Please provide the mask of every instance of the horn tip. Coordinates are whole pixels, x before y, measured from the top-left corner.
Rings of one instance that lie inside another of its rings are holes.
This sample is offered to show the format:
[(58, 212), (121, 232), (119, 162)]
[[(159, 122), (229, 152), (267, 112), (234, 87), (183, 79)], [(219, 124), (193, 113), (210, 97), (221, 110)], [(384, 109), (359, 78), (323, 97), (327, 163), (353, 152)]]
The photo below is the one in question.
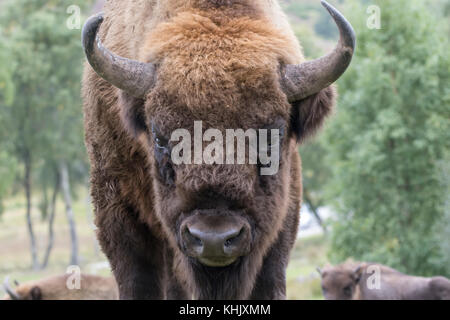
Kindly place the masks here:
[(341, 32), (341, 35), (344, 35), (344, 43), (351, 47), (353, 52), (356, 46), (356, 35), (354, 30), (352, 26), (342, 14), (333, 6), (326, 1), (325, 0), (321, 0), (321, 3), (327, 10), (336, 22), (338, 25)]
[(10, 287), (9, 283), (10, 277), (8, 276), (6, 276), (3, 283), (3, 287), (7, 294), (9, 295), (10, 299), (15, 300), (19, 300), (21, 299), (20, 295), (19, 295)]
[(86, 50), (90, 50), (92, 46), (93, 42), (92, 40), (95, 39), (98, 29), (103, 22), (104, 18), (104, 16), (103, 12), (101, 12), (97, 14), (90, 17), (85, 23), (82, 30), (82, 40), (83, 48)]
[(321, 0), (321, 2), (322, 6), (323, 6), (328, 9), (331, 9), (332, 7), (327, 1), (323, 0)]
[(331, 14), (334, 16), (337, 11), (338, 13), (338, 10), (332, 5), (326, 1), (325, 0), (321, 0), (321, 5), (327, 9), (330, 13)]

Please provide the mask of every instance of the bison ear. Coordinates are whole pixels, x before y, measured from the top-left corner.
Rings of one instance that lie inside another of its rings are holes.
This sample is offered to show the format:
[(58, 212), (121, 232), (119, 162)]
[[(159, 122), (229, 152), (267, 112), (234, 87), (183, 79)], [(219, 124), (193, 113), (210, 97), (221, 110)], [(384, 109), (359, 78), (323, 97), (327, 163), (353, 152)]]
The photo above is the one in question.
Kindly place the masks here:
[(363, 269), (363, 267), (364, 266), (360, 265), (356, 267), (353, 272), (353, 278), (355, 282), (355, 283), (359, 283), (360, 280), (362, 275)]
[(122, 90), (119, 96), (120, 113), (122, 121), (126, 129), (132, 136), (137, 138), (140, 134), (144, 133), (147, 129), (145, 118), (145, 100), (134, 97), (123, 91)]
[(42, 292), (40, 288), (36, 286), (35, 286), (31, 289), (30, 293), (31, 299), (34, 300), (42, 300)]
[(313, 136), (320, 128), (323, 124), (326, 117), (330, 114), (334, 107), (336, 102), (337, 92), (334, 86), (330, 86), (309, 97), (292, 103), (293, 108), (292, 117), (292, 128), (299, 142), (302, 142), (309, 137)]

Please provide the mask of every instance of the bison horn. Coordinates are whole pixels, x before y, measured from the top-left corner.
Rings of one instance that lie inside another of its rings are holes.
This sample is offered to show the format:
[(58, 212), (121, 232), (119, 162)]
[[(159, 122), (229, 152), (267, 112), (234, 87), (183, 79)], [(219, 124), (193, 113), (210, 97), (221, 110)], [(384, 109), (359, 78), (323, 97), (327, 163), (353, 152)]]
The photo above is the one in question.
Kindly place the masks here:
[(151, 63), (144, 63), (117, 56), (104, 47), (98, 35), (98, 30), (104, 19), (102, 12), (88, 19), (83, 28), (82, 33), (82, 43), (88, 61), (98, 75), (116, 87), (125, 91), (137, 98), (144, 98), (147, 93), (154, 85), (156, 78), (155, 66)]
[(20, 295), (13, 289), (10, 287), (9, 282), (9, 277), (6, 277), (6, 278), (3, 285), (6, 292), (10, 297), (13, 300), (20, 300), (22, 299)]
[(320, 274), (318, 275), (322, 275), (322, 269), (320, 267), (316, 267), (316, 271)]
[(334, 51), (327, 55), (315, 60), (310, 61), (297, 65), (287, 65), (283, 76), (282, 87), (290, 102), (298, 101), (312, 95), (329, 86), (339, 78), (345, 71), (351, 62), (356, 43), (355, 37), (355, 33), (351, 25), (339, 11), (325, 1), (321, 1), (322, 4), (328, 11), (333, 18), (339, 29), (340, 35), (340, 40)]

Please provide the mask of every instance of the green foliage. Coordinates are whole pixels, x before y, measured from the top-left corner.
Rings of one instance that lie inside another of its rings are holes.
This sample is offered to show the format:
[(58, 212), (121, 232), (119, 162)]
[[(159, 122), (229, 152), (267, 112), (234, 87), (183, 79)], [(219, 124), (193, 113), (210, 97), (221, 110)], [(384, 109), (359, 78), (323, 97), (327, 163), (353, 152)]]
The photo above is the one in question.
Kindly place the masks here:
[(309, 29), (305, 27), (301, 26), (295, 26), (293, 29), (296, 36), (300, 41), (306, 58), (312, 58), (310, 59), (317, 58), (319, 55), (319, 51), (320, 51), (317, 44), (316, 43), (316, 35)]
[(338, 36), (338, 32), (335, 26), (335, 23), (326, 10), (321, 10), (320, 13), (319, 17), (316, 22), (314, 26), (314, 28), (317, 33), (318, 34), (327, 39), (332, 39), (337, 37)]
[(11, 142), (7, 138), (7, 118), (6, 113), (13, 103), (14, 91), (14, 84), (12, 80), (12, 76), (16, 65), (13, 61), (11, 53), (7, 49), (9, 44), (8, 39), (4, 37), (0, 34), (0, 215), (3, 211), (3, 207), (2, 200), (8, 192), (14, 180), (14, 176), (16, 169), (15, 162), (10, 153), (12, 146)]
[(344, 260), (351, 256), (357, 259), (385, 263), (406, 272), (427, 275), (445, 272), (444, 266), (449, 264), (449, 260), (443, 261), (436, 228), (444, 220), (442, 207), (445, 193), (439, 181), (440, 172), (438, 164), (445, 158), (444, 152), (450, 145), (450, 66), (448, 38), (439, 33), (425, 1), (412, 0), (374, 1), (382, 10), (382, 30), (369, 30), (365, 25), (365, 9), (357, 6), (352, 8), (353, 18), (358, 37), (358, 48), (351, 68), (340, 82), (341, 95), (338, 115), (327, 134), (330, 152), (329, 162), (334, 168), (334, 181), (330, 188), (339, 217), (333, 229), (331, 257), (335, 261)]
[(448, 263), (450, 260), (450, 198), (450, 150), (447, 150), (447, 154), (444, 159), (440, 164), (441, 173), (440, 179), (442, 183), (442, 188), (445, 195), (445, 199), (443, 205), (444, 217), (443, 215), (442, 223), (436, 225), (435, 231), (438, 236), (439, 248), (440, 246), (442, 257), (436, 263), (443, 263), (447, 275), (450, 275), (450, 264)]
[(316, 215), (318, 215), (322, 224), (326, 223), (320, 215), (319, 209), (328, 205), (328, 201), (324, 186), (328, 184), (332, 178), (333, 173), (324, 155), (327, 155), (327, 143), (324, 138), (325, 136), (321, 134), (313, 140), (308, 142), (300, 147), (300, 153), (302, 161), (303, 197), (303, 205), (308, 207), (309, 211)]
[(327, 150), (325, 143), (324, 136), (322, 135), (311, 142), (300, 147), (300, 153), (302, 158), (302, 162), (305, 164), (302, 172), (304, 188), (308, 188), (312, 193), (315, 204), (319, 207), (324, 206), (326, 200), (323, 194), (323, 185), (327, 183), (331, 179), (332, 171), (326, 162), (324, 156), (326, 154)]
[(0, 150), (0, 208), (0, 216), (3, 211), (3, 205), (2, 201), (5, 195), (7, 195), (10, 188), (13, 184), (16, 170), (16, 164), (14, 160), (6, 150)]
[(11, 105), (14, 94), (14, 88), (12, 78), (12, 74), (15, 67), (15, 63), (11, 63), (12, 59), (11, 53), (7, 51), (8, 40), (0, 35), (0, 105), (3, 109)]
[[(72, 167), (83, 167), (84, 171), (81, 176), (86, 176), (87, 168), (83, 143), (80, 86), (83, 56), (80, 40), (80, 30), (67, 28), (67, 20), (71, 17), (66, 8), (77, 4), (81, 9), (87, 8), (91, 1), (71, 0), (58, 1), (42, 0), (9, 0), (2, 3), (0, 18), (1, 38), (8, 39), (7, 46), (0, 47), (0, 57), (7, 55), (10, 59), (0, 59), (0, 61), (13, 61), (8, 77), (8, 99), (0, 99), (0, 104), (9, 102), (10, 107), (0, 109), (0, 119), (3, 123), (0, 146), (7, 141), (10, 147), (10, 154), (23, 163), (29, 156), (35, 177), (39, 178), (39, 182), (45, 185), (46, 181), (40, 181), (53, 175), (38, 174), (47, 167), (55, 166), (61, 160), (69, 161)], [(0, 72), (0, 90), (2, 81), (5, 76)]]
[(308, 18), (311, 12), (316, 11), (320, 8), (320, 4), (314, 1), (303, 1), (285, 0), (287, 1), (282, 1), (282, 2), (285, 12), (289, 13), (291, 16), (295, 16), (295, 17), (304, 19)]

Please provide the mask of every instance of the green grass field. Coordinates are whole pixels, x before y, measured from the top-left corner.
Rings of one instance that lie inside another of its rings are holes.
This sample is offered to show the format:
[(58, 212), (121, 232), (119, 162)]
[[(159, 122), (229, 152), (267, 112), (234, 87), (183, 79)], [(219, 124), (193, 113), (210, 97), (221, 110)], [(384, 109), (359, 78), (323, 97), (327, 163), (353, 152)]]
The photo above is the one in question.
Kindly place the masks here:
[[(55, 223), (55, 241), (49, 265), (45, 270), (35, 271), (31, 270), (31, 255), (29, 249), (29, 240), (26, 227), (25, 212), (25, 202), (23, 197), (15, 197), (5, 202), (5, 211), (0, 217), (0, 282), (2, 283), (7, 275), (21, 283), (50, 275), (64, 273), (68, 267), (70, 255), (70, 245), (69, 230), (63, 204), (60, 200), (57, 204)], [(287, 290), (289, 299), (322, 299), (318, 275), (315, 269), (317, 265), (323, 265), (326, 261), (326, 246), (323, 236), (317, 236), (298, 240), (291, 256), (291, 260), (287, 273)], [(74, 201), (74, 209), (79, 240), (81, 272), (105, 275), (112, 274), (106, 264), (106, 259), (100, 250), (96, 241), (90, 205), (86, 190), (80, 190), (78, 197)], [(38, 244), (40, 262), (42, 261), (48, 238), (48, 223), (41, 219), (41, 214), (35, 206), (33, 212), (34, 229)], [(4, 294), (2, 285), (0, 287), (0, 298)]]

